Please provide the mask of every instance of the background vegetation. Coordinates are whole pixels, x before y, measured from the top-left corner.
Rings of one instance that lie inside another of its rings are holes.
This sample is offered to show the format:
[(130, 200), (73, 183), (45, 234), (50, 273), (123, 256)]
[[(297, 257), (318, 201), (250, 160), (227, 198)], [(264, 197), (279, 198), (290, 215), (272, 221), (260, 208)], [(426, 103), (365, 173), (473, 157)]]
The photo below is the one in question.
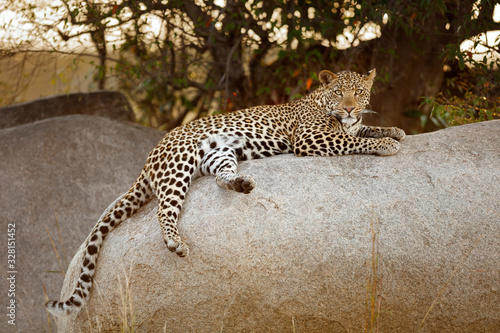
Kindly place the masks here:
[[(500, 115), (500, 81), (499, 64), (500, 40), (487, 40), (486, 31), (498, 30), (498, 23), (494, 19), (495, 1), (406, 0), (353, 1), (295, 0), (291, 1), (179, 0), (119, 0), (115, 1), (65, 0), (42, 2), (34, 0), (4, 0), (0, 13), (13, 13), (23, 18), (28, 38), (20, 38), (13, 34), (0, 35), (0, 57), (29, 56), (39, 52), (68, 53), (75, 56), (92, 54), (94, 58), (96, 89), (104, 89), (113, 86), (129, 95), (138, 107), (140, 122), (167, 130), (191, 119), (215, 112), (225, 112), (255, 105), (284, 103), (306, 94), (318, 85), (316, 73), (325, 68), (334, 71), (346, 69), (363, 72), (376, 67), (378, 76), (372, 95), (372, 109), (378, 112), (377, 118), (367, 120), (373, 124), (399, 126), (410, 132), (419, 132), (445, 126), (496, 118)], [(22, 89), (23, 83), (4, 82), (3, 87)], [(470, 40), (471, 48), (459, 47), (466, 40)], [(3, 27), (5, 31), (13, 28), (7, 19)]]

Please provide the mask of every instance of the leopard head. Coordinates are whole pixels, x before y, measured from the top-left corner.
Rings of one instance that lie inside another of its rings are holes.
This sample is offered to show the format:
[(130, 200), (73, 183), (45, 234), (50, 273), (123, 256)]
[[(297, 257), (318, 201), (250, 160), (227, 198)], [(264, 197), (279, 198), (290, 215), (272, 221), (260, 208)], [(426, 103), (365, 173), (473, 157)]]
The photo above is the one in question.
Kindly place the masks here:
[(319, 73), (319, 79), (322, 85), (323, 90), (322, 103), (327, 113), (336, 117), (346, 127), (350, 127), (361, 122), (362, 114), (365, 113), (370, 101), (370, 92), (377, 70), (373, 69), (364, 75), (349, 71), (343, 71), (335, 74), (325, 69)]

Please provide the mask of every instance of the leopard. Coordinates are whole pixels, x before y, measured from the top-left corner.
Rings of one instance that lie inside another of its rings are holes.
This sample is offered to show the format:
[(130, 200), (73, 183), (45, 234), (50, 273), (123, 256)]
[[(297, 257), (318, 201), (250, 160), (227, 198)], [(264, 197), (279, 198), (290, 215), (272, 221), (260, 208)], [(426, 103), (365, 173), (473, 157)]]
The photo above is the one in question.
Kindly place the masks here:
[(256, 186), (256, 181), (249, 175), (238, 172), (238, 163), (247, 160), (269, 157), (281, 154), (293, 154), (297, 156), (330, 156), (354, 154), (370, 154), (385, 156), (396, 154), (400, 149), (400, 142), (405, 136), (405, 131), (396, 127), (379, 127), (363, 125), (362, 115), (368, 112), (371, 90), (377, 71), (373, 69), (365, 74), (347, 70), (336, 73), (323, 69), (317, 76), (319, 83), (318, 87), (303, 97), (285, 104), (257, 106), (231, 112), (204, 117), (175, 128), (166, 134), (148, 156), (144, 167), (130, 190), (115, 200), (99, 218), (85, 242), (79, 277), (71, 295), (67, 300), (46, 302), (46, 309), (55, 316), (63, 316), (78, 312), (88, 299), (93, 283), (99, 253), (108, 234), (155, 197), (158, 203), (157, 216), (166, 248), (181, 257), (188, 256), (189, 249), (180, 236), (178, 222), (182, 206), (191, 183), (200, 176), (214, 176), (217, 185), (224, 189), (249, 195)]

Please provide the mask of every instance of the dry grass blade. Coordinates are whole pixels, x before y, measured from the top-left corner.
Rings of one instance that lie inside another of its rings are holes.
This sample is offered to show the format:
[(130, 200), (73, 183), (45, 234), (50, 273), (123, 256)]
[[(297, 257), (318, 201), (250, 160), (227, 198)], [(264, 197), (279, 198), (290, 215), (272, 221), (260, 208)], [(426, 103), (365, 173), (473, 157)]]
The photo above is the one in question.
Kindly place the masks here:
[(65, 272), (61, 261), (59, 255), (49, 231), (48, 230), (46, 226), (45, 228), (47, 233), (49, 237), (53, 247), (55, 253), (58, 261), (61, 267), (61, 270), (63, 274), (63, 276), (65, 276)]
[[(128, 274), (124, 270), (124, 285), (121, 281), (120, 276), (118, 276), (118, 284), (121, 300), (122, 307), (119, 315), (121, 322), (121, 332), (126, 333), (134, 333), (135, 329), (136, 319), (133, 304), (132, 290), (131, 289), (129, 276), (131, 275), (131, 270)], [(132, 270), (132, 268), (129, 269)]]
[(365, 320), (365, 332), (374, 332), (375, 327), (375, 332), (379, 332), (380, 318), (380, 312), (382, 297), (379, 290), (380, 280), (378, 275), (379, 265), (379, 234), (380, 224), (375, 214), (372, 209), (372, 219), (370, 223), (372, 238), (371, 275), (368, 276), (367, 281), (367, 304)]
[[(54, 217), (56, 222), (56, 226), (58, 233), (61, 246), (62, 257), (64, 258), (68, 258), (67, 257), (65, 254), (64, 245), (63, 243), (61, 234), (59, 225), (57, 216), (55, 211), (53, 209)], [(65, 261), (65, 266), (68, 266), (68, 264), (66, 260)]]
[[(46, 312), (48, 328), (48, 332), (51, 332), (51, 321), (50, 314), (47, 310)], [(49, 299), (46, 291), (46, 287), (44, 282), (42, 286), (46, 303)]]

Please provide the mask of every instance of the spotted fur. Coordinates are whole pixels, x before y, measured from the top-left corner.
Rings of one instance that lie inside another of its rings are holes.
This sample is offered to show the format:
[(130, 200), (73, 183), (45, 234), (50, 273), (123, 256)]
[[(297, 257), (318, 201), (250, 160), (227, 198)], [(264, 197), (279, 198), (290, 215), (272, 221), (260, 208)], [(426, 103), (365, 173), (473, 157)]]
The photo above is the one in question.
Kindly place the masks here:
[(323, 70), (319, 75), (321, 86), (307, 96), (288, 104), (254, 107), (230, 113), (202, 118), (170, 131), (151, 152), (141, 173), (129, 191), (115, 201), (102, 215), (87, 239), (79, 279), (71, 297), (64, 302), (54, 301), (46, 303), (46, 308), (55, 315), (66, 315), (80, 309), (89, 295), (96, 267), (98, 255), (107, 234), (149, 201), (154, 196), (159, 202), (157, 215), (165, 243), (169, 250), (182, 257), (188, 255), (188, 248), (179, 235), (177, 221), (188, 189), (192, 181), (199, 176), (214, 175), (219, 187), (249, 194), (257, 184), (250, 176), (237, 172), (238, 161), (267, 157), (279, 154), (292, 153), (298, 156), (327, 156), (355, 154), (393, 155), (400, 149), (399, 141), (406, 135), (401, 129), (364, 126), (360, 121), (369, 103), (370, 91), (375, 75), (375, 69), (365, 75), (344, 71), (336, 74)]

